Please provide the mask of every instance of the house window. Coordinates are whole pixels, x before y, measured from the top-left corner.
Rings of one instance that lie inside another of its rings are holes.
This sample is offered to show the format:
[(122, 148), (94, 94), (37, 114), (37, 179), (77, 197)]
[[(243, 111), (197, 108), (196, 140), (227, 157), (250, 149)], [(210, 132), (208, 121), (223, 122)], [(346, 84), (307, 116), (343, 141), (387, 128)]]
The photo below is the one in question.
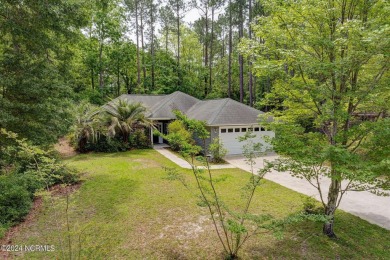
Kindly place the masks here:
[(241, 128), (241, 132), (246, 132), (248, 130), (245, 128)]
[(255, 127), (254, 130), (256, 132), (260, 131), (259, 130), (259, 127)]
[(226, 133), (226, 129), (221, 129), (221, 133)]
[(266, 131), (265, 128), (261, 127), (261, 131)]
[(234, 132), (233, 131), (233, 128), (229, 128), (228, 131), (230, 133)]
[(235, 128), (235, 132), (240, 132), (240, 128)]
[(253, 128), (248, 128), (248, 132), (249, 131), (253, 132)]

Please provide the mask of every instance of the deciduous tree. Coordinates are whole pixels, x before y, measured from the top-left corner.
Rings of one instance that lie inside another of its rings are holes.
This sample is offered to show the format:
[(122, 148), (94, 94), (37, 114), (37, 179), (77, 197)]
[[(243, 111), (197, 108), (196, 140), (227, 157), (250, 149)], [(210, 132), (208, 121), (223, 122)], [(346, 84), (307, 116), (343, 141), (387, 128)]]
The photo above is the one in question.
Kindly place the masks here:
[[(323, 0), (300, 0), (298, 1), (265, 1), (265, 6), (269, 16), (261, 18), (254, 28), (256, 36), (265, 40), (265, 42), (252, 47), (249, 53), (258, 55), (259, 60), (255, 62), (256, 73), (260, 75), (271, 75), (276, 78), (272, 96), (282, 101), (283, 111), (274, 111), (276, 136), (274, 147), (282, 156), (278, 163), (278, 170), (289, 170), (295, 176), (304, 178), (317, 188), (326, 214), (330, 220), (323, 226), (323, 232), (330, 237), (336, 237), (334, 230), (335, 212), (346, 192), (366, 190), (379, 194), (389, 187), (390, 178), (388, 136), (390, 124), (389, 118), (385, 116), (389, 110), (389, 99), (390, 29), (389, 25), (390, 5), (388, 1)], [(329, 187), (323, 187), (320, 180), (325, 175), (330, 181)]]
[(72, 63), (73, 53), (72, 48), (80, 36), (79, 28), (87, 24), (87, 16), (82, 1), (64, 1), (60, 0), (50, 1), (39, 0), (35, 1), (6, 1), (0, 0), (0, 89), (0, 127), (18, 133), (21, 137), (30, 139), (36, 144), (46, 144), (55, 141), (60, 134), (64, 134), (69, 124), (67, 120), (71, 116), (68, 110), (70, 97), (72, 93), (73, 76), (70, 72)]

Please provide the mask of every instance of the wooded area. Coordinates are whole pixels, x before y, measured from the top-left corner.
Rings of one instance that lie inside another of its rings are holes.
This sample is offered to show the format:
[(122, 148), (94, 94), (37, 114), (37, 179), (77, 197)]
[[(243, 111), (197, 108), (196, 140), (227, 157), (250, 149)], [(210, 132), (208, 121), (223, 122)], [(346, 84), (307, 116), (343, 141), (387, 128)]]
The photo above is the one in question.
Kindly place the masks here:
[[(0, 126), (16, 130), (37, 143), (54, 141), (54, 137), (66, 129), (63, 119), (69, 117), (67, 108), (70, 100), (86, 99), (93, 103), (100, 105), (109, 99), (124, 93), (166, 94), (178, 90), (200, 98), (230, 97), (250, 105), (267, 110), (258, 103), (265, 94), (270, 91), (271, 85), (269, 76), (254, 77), (251, 71), (252, 64), (250, 60), (239, 52), (238, 45), (243, 36), (262, 42), (260, 38), (254, 38), (250, 24), (253, 18), (264, 14), (262, 4), (257, 1), (232, 1), (210, 0), (193, 1), (173, 0), (166, 1), (148, 0), (136, 0), (42, 1), (33, 1), (1, 1), (0, 13), (1, 33), (1, 107), (3, 112), (0, 121)], [(197, 9), (200, 17), (190, 24), (184, 21), (189, 11)]]

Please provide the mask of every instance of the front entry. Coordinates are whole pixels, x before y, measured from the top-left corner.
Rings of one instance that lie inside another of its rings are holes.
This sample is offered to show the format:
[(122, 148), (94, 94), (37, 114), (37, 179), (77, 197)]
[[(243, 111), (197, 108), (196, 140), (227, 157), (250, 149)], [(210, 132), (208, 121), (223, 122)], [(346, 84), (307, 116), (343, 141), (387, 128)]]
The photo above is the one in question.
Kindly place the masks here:
[[(164, 123), (160, 122), (158, 123), (157, 124), (157, 130), (161, 133), (163, 133), (163, 124)], [(163, 138), (160, 136), (158, 136), (157, 144), (158, 142), (158, 144), (162, 144), (163, 142)]]

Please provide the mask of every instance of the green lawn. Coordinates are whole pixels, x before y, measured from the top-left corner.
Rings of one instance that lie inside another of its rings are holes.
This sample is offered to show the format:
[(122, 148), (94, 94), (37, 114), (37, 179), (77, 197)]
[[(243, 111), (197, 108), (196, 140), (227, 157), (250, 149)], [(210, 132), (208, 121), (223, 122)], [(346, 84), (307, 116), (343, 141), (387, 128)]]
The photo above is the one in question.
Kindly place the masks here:
[[(153, 150), (139, 150), (130, 152), (111, 154), (92, 154), (76, 156), (66, 161), (69, 165), (78, 168), (83, 174), (84, 182), (80, 189), (69, 196), (68, 214), (66, 214), (66, 196), (45, 197), (43, 206), (35, 221), (19, 230), (12, 244), (55, 245), (56, 251), (48, 253), (20, 253), (12, 256), (26, 259), (40, 259), (69, 258), (69, 253), (73, 254), (73, 259), (222, 259), (222, 250), (205, 209), (197, 206), (194, 196), (178, 182), (167, 180), (163, 167), (175, 165)], [(339, 211), (336, 222), (336, 231), (340, 238), (336, 241), (331, 240), (321, 234), (321, 225), (313, 223), (302, 223), (289, 227), (282, 240), (275, 239), (271, 233), (251, 238), (241, 252), (242, 259), (287, 258), (326, 259), (390, 259), (390, 232), (351, 215)], [(269, 181), (265, 181), (256, 194), (252, 206), (252, 212), (268, 213), (280, 218), (302, 208), (302, 195)], [(215, 175), (225, 175), (226, 180), (217, 184), (218, 190), (228, 204), (239, 205), (240, 189), (251, 175), (238, 169), (215, 170)], [(69, 250), (69, 241), (66, 230), (69, 226), (71, 250)], [(187, 170), (183, 170), (191, 181), (191, 173)], [(65, 222), (68, 215), (69, 225)]]

